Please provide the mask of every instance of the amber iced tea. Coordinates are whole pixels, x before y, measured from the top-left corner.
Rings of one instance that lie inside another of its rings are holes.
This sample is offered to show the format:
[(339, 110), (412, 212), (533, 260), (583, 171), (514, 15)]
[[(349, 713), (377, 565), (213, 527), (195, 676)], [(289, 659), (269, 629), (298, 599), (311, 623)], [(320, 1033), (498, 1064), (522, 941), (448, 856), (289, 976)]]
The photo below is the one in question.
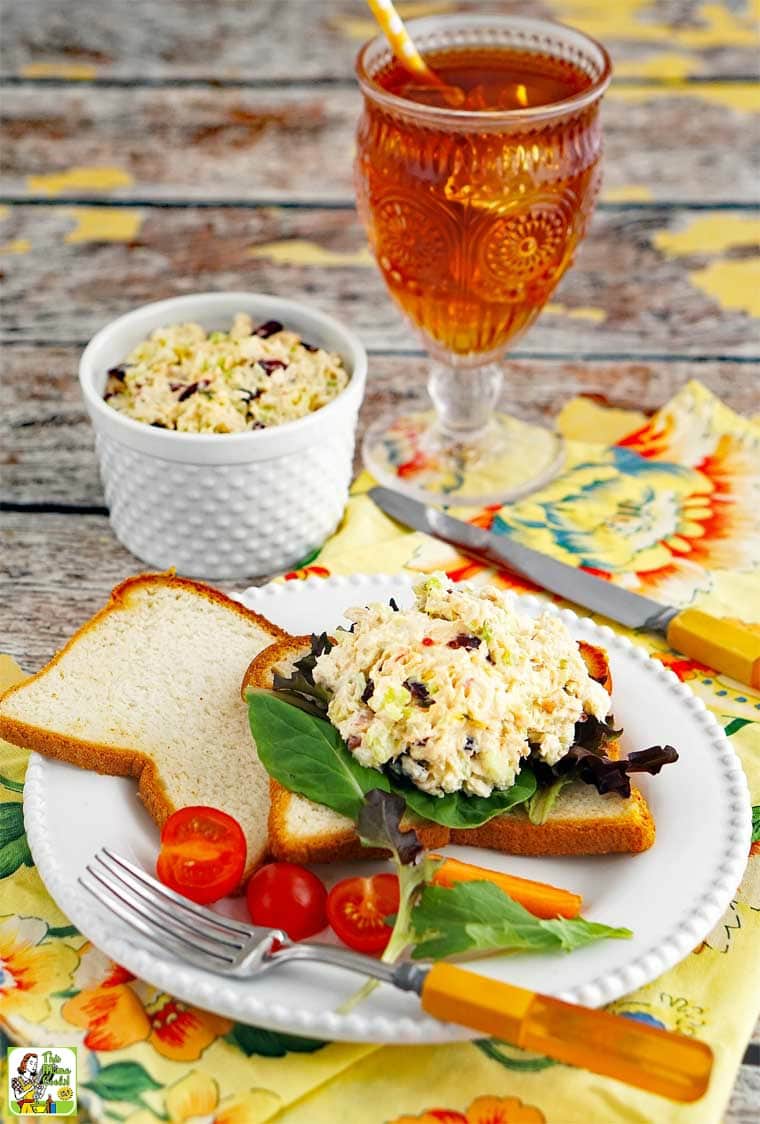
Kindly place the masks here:
[[(441, 90), (417, 86), (394, 60), (372, 76), (379, 88), (404, 100), (403, 108), (366, 97), (358, 134), (357, 187), (359, 206), (377, 260), (391, 294), (415, 325), (423, 331), (432, 350), (460, 364), (498, 354), (533, 322), (569, 265), (588, 222), (600, 181), (601, 132), (598, 99), (584, 107), (566, 103), (592, 85), (589, 75), (572, 61), (514, 47), (469, 47), (426, 54), (426, 59), (447, 85)], [(519, 112), (553, 105), (556, 109), (539, 117)], [(425, 113), (428, 106), (458, 113)]]

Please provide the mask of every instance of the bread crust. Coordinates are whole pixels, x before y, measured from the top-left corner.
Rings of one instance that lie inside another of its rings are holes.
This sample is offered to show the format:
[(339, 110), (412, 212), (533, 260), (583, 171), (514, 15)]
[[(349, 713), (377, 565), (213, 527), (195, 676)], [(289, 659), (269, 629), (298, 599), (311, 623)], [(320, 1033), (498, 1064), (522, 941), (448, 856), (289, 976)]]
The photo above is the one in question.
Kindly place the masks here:
[[(87, 632), (95, 628), (110, 613), (128, 608), (130, 594), (142, 586), (166, 586), (187, 589), (198, 595), (232, 610), (278, 640), (288, 635), (283, 630), (259, 614), (245, 607), (211, 586), (167, 572), (145, 573), (129, 577), (114, 587), (107, 603), (79, 628), (40, 671), (16, 684), (0, 695), (0, 737), (14, 744), (101, 774), (132, 777), (138, 779), (138, 794), (151, 816), (160, 828), (176, 808), (169, 798), (156, 766), (150, 757), (138, 751), (63, 735), (26, 723), (2, 713), (3, 705), (13, 694), (46, 675)], [(253, 857), (253, 864), (260, 860)]]
[[(421, 821), (414, 826), (424, 846), (434, 849), (450, 843), (491, 849), (506, 853), (530, 855), (558, 855), (638, 852), (648, 849), (654, 841), (654, 822), (643, 795), (634, 787), (629, 801), (613, 796), (621, 802), (620, 816), (582, 819), (551, 818), (541, 825), (531, 824), (525, 812), (519, 809), (494, 818), (478, 828), (456, 829)], [(377, 853), (362, 846), (354, 829), (349, 827), (311, 837), (294, 835), (288, 825), (293, 802), (307, 799), (291, 792), (270, 778), (269, 840), (272, 855), (278, 859), (303, 863), (318, 863), (374, 858)], [(248, 686), (271, 688), (274, 668), (280, 663), (290, 663), (310, 650), (311, 638), (303, 635), (279, 639), (258, 654), (246, 670), (240, 689), (245, 699)], [(606, 653), (598, 647), (579, 641), (579, 648), (591, 674), (610, 692), (612, 679)], [(610, 754), (617, 755), (614, 743)]]
[(523, 810), (517, 808), (514, 812), (496, 817), (478, 828), (451, 831), (450, 840), (452, 844), (481, 847), (506, 853), (535, 856), (619, 853), (639, 853), (652, 846), (655, 836), (654, 822), (645, 799), (638, 789), (632, 788), (630, 799), (618, 798), (624, 806), (619, 817), (606, 817), (575, 819), (550, 818), (540, 825), (532, 824)]
[[(272, 858), (305, 864), (360, 860), (382, 859), (387, 857), (387, 852), (380, 848), (368, 848), (362, 844), (353, 826), (312, 837), (293, 836), (288, 829), (288, 814), (293, 800), (305, 801), (306, 798), (290, 792), (276, 781), (270, 779), (269, 845)], [(449, 840), (449, 830), (445, 827), (427, 822), (414, 820), (414, 826), (421, 844), (427, 849), (435, 849), (445, 846)]]
[(311, 651), (311, 635), (293, 635), (284, 634), (256, 655), (246, 669), (241, 682), (241, 697), (247, 702), (247, 691), (250, 686), (272, 689), (274, 668), (281, 663), (290, 663)]

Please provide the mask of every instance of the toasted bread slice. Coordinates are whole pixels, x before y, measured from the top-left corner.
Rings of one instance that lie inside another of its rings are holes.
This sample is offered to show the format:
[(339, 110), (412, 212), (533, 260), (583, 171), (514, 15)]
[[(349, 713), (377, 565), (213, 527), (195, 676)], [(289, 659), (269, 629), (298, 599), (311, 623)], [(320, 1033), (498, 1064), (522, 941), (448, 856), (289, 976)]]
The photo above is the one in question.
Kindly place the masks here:
[(600, 796), (593, 786), (580, 782), (573, 782), (561, 791), (546, 821), (540, 825), (532, 824), (523, 808), (496, 817), (477, 828), (451, 831), (449, 843), (480, 847), (511, 854), (544, 855), (599, 854), (618, 852), (634, 853), (646, 850), (653, 844), (655, 835), (654, 821), (641, 791), (633, 787), (629, 799), (612, 793)]
[(153, 818), (160, 826), (173, 811), (188, 805), (212, 805), (235, 817), (245, 832), (248, 850), (247, 871), (262, 861), (267, 852), (268, 778), (256, 755), (239, 691), (240, 679), (252, 657), (284, 634), (278, 627), (209, 586), (166, 574), (131, 577), (113, 589), (109, 603), (75, 633), (62, 650), (36, 675), (7, 691), (0, 700), (0, 735), (13, 743), (101, 773), (139, 777), (139, 794)]
[[(437, 849), (449, 842), (482, 847), (509, 853), (532, 855), (584, 854), (643, 851), (654, 842), (654, 824), (646, 802), (638, 789), (627, 800), (615, 794), (599, 795), (593, 787), (577, 781), (562, 790), (546, 822), (539, 826), (531, 824), (523, 808), (498, 816), (478, 828), (455, 830), (420, 820), (413, 823), (424, 846)], [(362, 847), (350, 820), (284, 788), (276, 781), (270, 780), (269, 851), (279, 859), (298, 862), (326, 862), (371, 857), (367, 849)], [(271, 688), (273, 673), (289, 674), (295, 661), (310, 650), (309, 636), (282, 638), (255, 657), (245, 674), (242, 685), (243, 696), (249, 686)], [(608, 661), (603, 650), (580, 641), (579, 647), (592, 675), (610, 692), (612, 684)], [(609, 751), (614, 757), (617, 743), (610, 744)]]

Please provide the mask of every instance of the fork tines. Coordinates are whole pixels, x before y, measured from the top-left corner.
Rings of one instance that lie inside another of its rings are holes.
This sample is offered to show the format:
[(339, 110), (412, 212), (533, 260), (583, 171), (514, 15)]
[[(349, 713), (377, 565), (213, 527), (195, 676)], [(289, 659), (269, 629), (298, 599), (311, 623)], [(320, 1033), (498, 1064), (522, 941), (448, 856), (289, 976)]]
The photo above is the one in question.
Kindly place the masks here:
[(80, 883), (103, 905), (129, 925), (162, 947), (186, 959), (191, 959), (203, 966), (224, 970), (235, 965), (252, 942), (261, 939), (263, 933), (250, 926), (218, 915), (192, 902), (171, 890), (139, 868), (107, 848), (103, 848), (86, 868), (88, 877), (79, 878)]

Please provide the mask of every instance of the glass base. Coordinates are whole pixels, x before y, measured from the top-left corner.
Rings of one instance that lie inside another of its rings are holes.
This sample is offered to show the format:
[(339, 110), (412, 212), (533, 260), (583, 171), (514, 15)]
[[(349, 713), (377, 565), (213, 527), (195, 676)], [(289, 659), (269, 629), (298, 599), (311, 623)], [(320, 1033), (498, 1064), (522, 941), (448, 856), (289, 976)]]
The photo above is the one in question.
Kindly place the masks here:
[(476, 442), (463, 443), (443, 434), (437, 425), (435, 411), (426, 412), (383, 416), (370, 427), (363, 442), (363, 463), (380, 483), (424, 502), (440, 505), (468, 505), (483, 506), (512, 501), (536, 490), (557, 475), (565, 460), (564, 440), (552, 431), (523, 422), (504, 413), (495, 413)]

